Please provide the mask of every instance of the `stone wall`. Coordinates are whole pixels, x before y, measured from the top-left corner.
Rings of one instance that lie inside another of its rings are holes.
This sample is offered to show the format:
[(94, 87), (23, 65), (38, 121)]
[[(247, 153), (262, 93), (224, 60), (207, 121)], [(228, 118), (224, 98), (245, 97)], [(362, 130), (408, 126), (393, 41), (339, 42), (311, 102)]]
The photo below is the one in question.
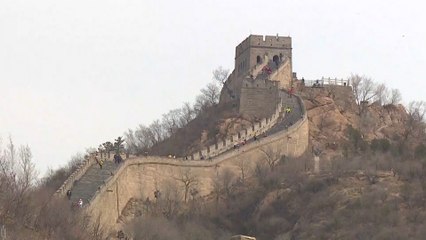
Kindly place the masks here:
[(291, 62), (292, 61), (286, 60), (283, 64), (279, 66), (278, 70), (274, 72), (270, 75), (270, 79), (278, 82), (278, 88), (281, 89), (288, 89), (291, 87), (292, 83), (293, 76)]
[(236, 71), (238, 72), (237, 76), (241, 76), (247, 73), (247, 69), (251, 69), (258, 64), (257, 58), (263, 59), (267, 55), (272, 61), (275, 55), (281, 61), (286, 58), (292, 59), (291, 37), (273, 36), (251, 35), (236, 47), (235, 64), (235, 70), (239, 68), (241, 62), (245, 62), (248, 63), (248, 68), (241, 69), (245, 71)]
[(244, 139), (248, 140), (265, 132), (275, 125), (281, 114), (281, 110), (283, 106), (280, 100), (275, 106), (274, 111), (265, 117), (260, 119), (251, 126), (245, 129), (240, 130), (237, 134), (229, 136), (225, 139), (208, 146), (202, 150), (197, 153), (188, 156), (189, 160), (195, 160), (210, 159), (231, 149), (237, 144), (241, 143)]
[(239, 112), (250, 117), (261, 118), (269, 117), (275, 110), (276, 107), (279, 100), (278, 88), (274, 82), (267, 80), (256, 80), (248, 79), (243, 81), (240, 98), (240, 105)]
[[(92, 165), (96, 164), (98, 163), (94, 160), (96, 155), (99, 160), (106, 161), (113, 161), (113, 157), (115, 153), (115, 151), (111, 151), (107, 152), (101, 152), (97, 155), (97, 153), (91, 153), (90, 156), (85, 156), (84, 160), (82, 161), (76, 169), (64, 182), (55, 193), (54, 196), (57, 197), (64, 197), (67, 191), (72, 188), (74, 182), (79, 180), (86, 172)], [(126, 154), (120, 153), (120, 154), (122, 158), (123, 159), (127, 158)]]
[(183, 188), (178, 179), (184, 171), (189, 171), (197, 177), (198, 181), (198, 189), (201, 195), (206, 195), (212, 192), (212, 179), (221, 171), (228, 168), (238, 176), (240, 173), (239, 165), (244, 162), (248, 172), (252, 172), (257, 161), (264, 161), (265, 155), (260, 149), (270, 148), (275, 151), (279, 149), (282, 155), (293, 156), (300, 156), (308, 148), (308, 123), (306, 113), (301, 120), (286, 130), (282, 131), (246, 145), (236, 150), (230, 151), (220, 155), (211, 161), (185, 161), (173, 159), (156, 157), (146, 157), (129, 159), (106, 181), (105, 185), (101, 187), (96, 195), (91, 201), (86, 209), (94, 217), (100, 217), (101, 224), (108, 229), (114, 230), (118, 226), (117, 221), (124, 207), (131, 198), (149, 198), (154, 201), (154, 192), (157, 188), (161, 191), (165, 191), (165, 186), (174, 183), (183, 193)]
[[(259, 66), (274, 60), (274, 56), (281, 63), (285, 61), (289, 61), (288, 65), (281, 66), (280, 71), (271, 79), (280, 82), (280, 88), (287, 88), (292, 78), (292, 56), (291, 37), (251, 35), (236, 47), (235, 64), (234, 70), (226, 82), (226, 84), (232, 91), (234, 95), (234, 99), (230, 97), (225, 86), (222, 90), (220, 98), (220, 103), (225, 103), (233, 100), (238, 100), (240, 97), (242, 83), (245, 78), (254, 72), (258, 73), (261, 68)], [(259, 57), (260, 62), (257, 61)]]

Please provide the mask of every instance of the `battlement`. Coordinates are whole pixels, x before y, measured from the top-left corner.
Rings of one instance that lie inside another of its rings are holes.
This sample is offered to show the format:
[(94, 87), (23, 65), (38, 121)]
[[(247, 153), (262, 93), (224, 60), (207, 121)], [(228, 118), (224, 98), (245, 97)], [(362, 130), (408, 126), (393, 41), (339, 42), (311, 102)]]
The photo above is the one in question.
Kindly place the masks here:
[(287, 49), (291, 49), (291, 37), (275, 36), (271, 36), (265, 35), (267, 36), (259, 35), (251, 35), (248, 37), (241, 43), (236, 47), (236, 58), (240, 55), (246, 50), (251, 47), (254, 48), (272, 48)]
[(242, 89), (243, 88), (256, 88), (271, 89), (278, 90), (278, 82), (276, 81), (272, 81), (265, 79), (259, 79), (245, 78), (243, 81)]

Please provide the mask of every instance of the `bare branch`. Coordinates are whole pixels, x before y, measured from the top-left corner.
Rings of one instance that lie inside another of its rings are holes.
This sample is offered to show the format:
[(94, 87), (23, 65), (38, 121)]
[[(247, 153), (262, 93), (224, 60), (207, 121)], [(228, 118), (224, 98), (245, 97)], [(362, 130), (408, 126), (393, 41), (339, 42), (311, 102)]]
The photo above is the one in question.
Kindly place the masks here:
[(213, 70), (213, 79), (221, 84), (224, 84), (227, 79), (229, 75), (230, 70), (229, 69), (225, 69), (221, 66), (220, 65), (217, 69)]
[(390, 100), (390, 104), (395, 105), (400, 103), (402, 99), (402, 97), (400, 91), (397, 89), (392, 89)]
[(260, 148), (259, 150), (264, 153), (266, 158), (265, 159), (271, 171), (273, 171), (281, 159), (281, 149), (277, 149), (276, 151), (271, 147), (267, 147), (265, 148)]

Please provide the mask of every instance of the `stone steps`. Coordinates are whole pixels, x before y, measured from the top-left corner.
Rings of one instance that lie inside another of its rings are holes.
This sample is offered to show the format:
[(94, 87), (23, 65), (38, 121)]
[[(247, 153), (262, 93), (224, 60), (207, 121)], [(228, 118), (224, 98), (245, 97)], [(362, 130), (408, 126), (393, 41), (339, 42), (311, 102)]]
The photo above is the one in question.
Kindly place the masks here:
[[(283, 102), (283, 112), (281, 117), (277, 124), (267, 131), (268, 136), (269, 135), (283, 130), (294, 124), (298, 121), (303, 117), (303, 112), (302, 107), (299, 103), (297, 97), (293, 96), (290, 96), (287, 92), (281, 91), (280, 92), (280, 96)], [(287, 106), (291, 108), (291, 112), (289, 113), (285, 113), (285, 108), (286, 110)]]
[[(121, 166), (111, 161), (106, 161), (103, 166), (101, 170), (98, 164), (92, 165), (87, 171), (81, 178), (81, 179), (75, 182), (71, 190), (72, 191), (71, 202), (77, 203), (80, 198), (83, 200), (83, 204), (85, 204), (95, 195), (97, 191), (105, 182), (116, 170), (116, 169)], [(297, 97), (293, 96), (292, 97), (286, 92), (280, 90), (280, 96), (283, 101), (283, 110), (285, 113), (285, 109), (288, 105), (292, 110), (289, 114), (282, 115), (283, 112), (280, 113), (281, 116), (277, 123), (270, 129), (266, 132), (268, 136), (269, 135), (284, 130), (301, 119), (303, 115), (303, 110), (298, 101)]]
[(87, 203), (95, 194), (99, 187), (104, 184), (105, 180), (111, 176), (119, 166), (119, 165), (111, 161), (105, 161), (101, 170), (98, 164), (92, 165), (87, 171), (79, 180), (75, 182), (71, 190), (72, 194), (71, 197), (71, 201), (75, 203), (81, 198), (83, 200), (83, 204)]

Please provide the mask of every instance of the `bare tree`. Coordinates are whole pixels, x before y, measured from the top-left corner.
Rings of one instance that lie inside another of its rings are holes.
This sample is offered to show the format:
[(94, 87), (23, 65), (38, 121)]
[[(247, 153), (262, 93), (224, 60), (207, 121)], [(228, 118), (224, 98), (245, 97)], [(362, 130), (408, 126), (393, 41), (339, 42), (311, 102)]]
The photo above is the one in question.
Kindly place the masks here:
[(235, 181), (235, 175), (234, 173), (231, 169), (227, 168), (225, 169), (217, 172), (216, 176), (213, 179), (212, 184), (213, 190), (212, 192), (215, 198), (216, 206), (216, 208), (218, 208), (220, 200), (223, 199), (229, 199), (231, 195), (232, 191), (232, 186), (234, 185)]
[(203, 112), (208, 108), (208, 105), (203, 95), (198, 95), (196, 98), (193, 108), (196, 114), (196, 115), (200, 115)]
[(32, 155), (31, 150), (28, 145), (24, 146), (19, 147), (19, 161), (20, 171), (19, 178), (20, 186), (22, 187), (22, 191), (25, 191), (34, 184), (38, 174), (35, 168), (35, 164), (32, 161)]
[(386, 89), (385, 85), (381, 84), (377, 84), (370, 78), (366, 76), (361, 76), (356, 74), (352, 74), (349, 79), (352, 84), (352, 87), (356, 102), (358, 106), (358, 114), (360, 115), (364, 112), (370, 101), (377, 100), (378, 96), (382, 96), (386, 93)]
[(209, 83), (206, 87), (206, 88), (201, 89), (201, 94), (196, 97), (196, 101), (194, 105), (194, 109), (197, 114), (198, 115), (203, 112), (209, 107), (217, 104), (219, 100), (220, 95), (220, 91), (217, 85), (213, 83)]
[(209, 83), (205, 88), (201, 90), (202, 94), (205, 96), (205, 100), (209, 106), (212, 106), (218, 103), (220, 95), (220, 91), (219, 87), (215, 84), (213, 83)]
[(220, 199), (222, 195), (223, 189), (222, 191), (222, 186), (219, 174), (218, 174), (213, 178), (212, 185), (213, 190), (212, 192), (215, 198), (216, 205), (216, 209), (218, 207)]
[(150, 128), (145, 126), (141, 124), (136, 130), (135, 132), (135, 136), (138, 148), (143, 149), (149, 148), (150, 147), (154, 144), (157, 143), (157, 139), (156, 139), (155, 135)]
[(124, 133), (125, 138), (127, 147), (130, 152), (134, 154), (138, 153), (138, 146), (136, 138), (133, 130), (129, 129), (128, 130), (128, 131)]
[(400, 103), (402, 99), (402, 97), (400, 91), (397, 89), (392, 89), (389, 104), (395, 105)]
[(424, 119), (426, 112), (426, 102), (422, 101), (411, 101), (408, 106), (408, 113), (409, 117), (418, 122), (422, 122), (426, 119)]
[(220, 84), (224, 84), (227, 79), (229, 75), (230, 70), (228, 69), (226, 69), (221, 66), (220, 66), (214, 70), (213, 71), (213, 79), (220, 83)]
[(224, 90), (232, 100), (235, 96), (233, 95), (235, 95), (232, 89), (230, 89), (226, 81), (229, 77), (230, 76), (229, 71), (230, 73), (229, 69), (225, 69), (221, 66), (218, 67), (218, 68), (213, 71), (213, 79), (223, 85)]
[(9, 143), (7, 147), (8, 148), (5, 154), (6, 154), (9, 159), (10, 167), (11, 170), (13, 170), (15, 169), (16, 159), (16, 151), (15, 146), (14, 144), (11, 136), (9, 136)]
[(198, 178), (192, 173), (190, 168), (183, 168), (185, 169), (181, 169), (180, 177), (176, 179), (179, 181), (183, 184), (184, 190), (184, 202), (186, 203), (188, 198), (188, 194), (190, 191), (190, 189), (194, 188), (198, 183)]
[(181, 197), (181, 192), (180, 190), (176, 184), (175, 180), (170, 179), (161, 183), (161, 191), (158, 198), (157, 199), (158, 203), (157, 206), (161, 207), (162, 213), (165, 217), (170, 218), (177, 215), (179, 211), (180, 207)]
[(246, 158), (242, 157), (239, 157), (237, 163), (238, 169), (239, 167), (240, 175), (240, 179), (242, 183), (244, 183), (246, 178), (246, 176), (249, 166), (249, 164)]
[(150, 124), (149, 127), (149, 132), (151, 139), (151, 140), (153, 143), (157, 143), (161, 141), (165, 138), (165, 133), (164, 129), (159, 120), (156, 120)]
[(222, 188), (227, 199), (231, 195), (232, 185), (233, 185), (235, 180), (235, 176), (234, 172), (230, 169), (229, 168), (225, 168), (220, 174), (220, 176), (222, 184)]
[(263, 147), (258, 149), (265, 154), (265, 160), (267, 163), (271, 171), (273, 171), (281, 159), (281, 149), (279, 148), (276, 150), (275, 151), (272, 147), (268, 146), (269, 147)]
[(411, 136), (422, 133), (425, 127), (425, 123), (424, 123), (426, 111), (426, 102), (422, 101), (411, 101), (408, 106), (407, 111), (408, 117), (405, 125), (404, 134), (404, 140), (406, 140)]
[(181, 119), (182, 111), (181, 109), (175, 109), (170, 111), (166, 114), (163, 114), (162, 123), (163, 126), (165, 130), (168, 134), (166, 135), (170, 136), (176, 132), (177, 130), (178, 129), (182, 127), (180, 119)]
[(181, 119), (180, 117), (181, 126), (183, 126), (187, 125), (190, 121), (194, 119), (195, 115), (195, 113), (191, 106), (188, 102), (185, 102), (181, 109)]
[(376, 85), (372, 80), (373, 79), (363, 76), (365, 77), (360, 77), (361, 81), (359, 83), (358, 88), (354, 89), (356, 100), (359, 105), (363, 102), (367, 102), (373, 99), (377, 96)]
[(381, 83), (383, 84), (378, 84), (376, 87), (376, 101), (379, 102), (380, 105), (382, 105), (386, 104), (388, 96), (388, 93), (389, 91), (385, 84)]

